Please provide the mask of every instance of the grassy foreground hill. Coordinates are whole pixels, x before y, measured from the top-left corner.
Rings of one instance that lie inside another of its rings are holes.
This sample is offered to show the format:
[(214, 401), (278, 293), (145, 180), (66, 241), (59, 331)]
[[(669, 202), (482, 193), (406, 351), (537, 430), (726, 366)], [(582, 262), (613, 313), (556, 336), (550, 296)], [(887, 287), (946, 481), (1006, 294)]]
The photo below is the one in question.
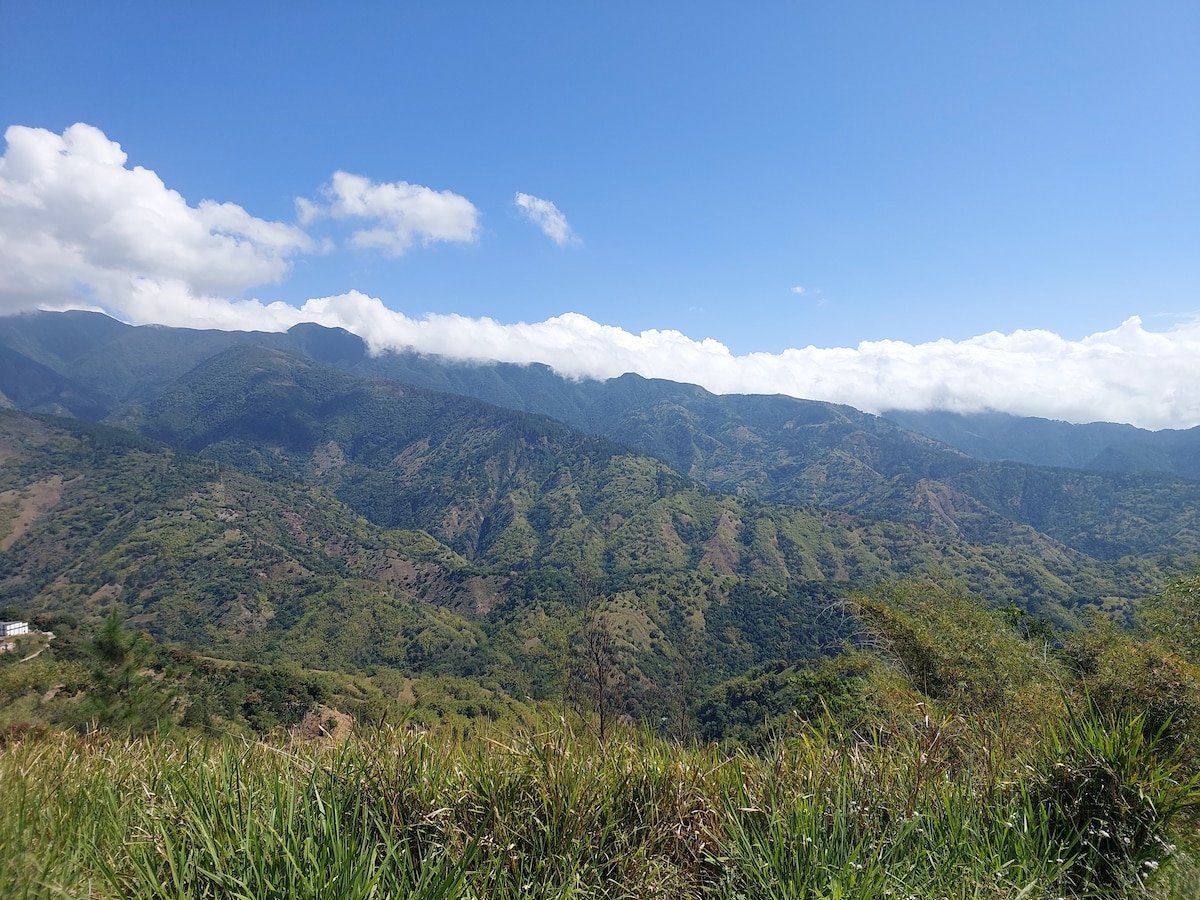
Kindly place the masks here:
[[(1197, 609), (1196, 579), (1178, 583), (1146, 606), (1150, 626), (1138, 637), (1093, 629), (1051, 648), (1038, 634), (962, 595), (916, 581), (856, 599), (884, 651), (848, 654), (855, 704), (794, 711), (757, 751), (662, 740), (644, 729), (616, 728), (600, 741), (592, 714), (542, 712), (471, 728), (363, 725), (350, 737), (253, 741), (182, 734), (131, 740), (116, 728), (84, 734), (4, 731), (0, 740), (0, 895), (21, 897), (490, 898), (880, 898), (1187, 898), (1200, 887), (1197, 836), (1200, 682), (1191, 649), (1154, 625), (1156, 611)], [(34, 662), (0, 662), (0, 680), (19, 667)], [(1147, 708), (1142, 689), (1161, 702)]]
[(142, 740), (131, 744), (101, 736), (30, 739), (0, 752), (5, 807), (0, 810), (0, 842), (7, 854), (0, 890), (13, 897), (167, 898), (242, 897), (267, 898), (652, 898), (952, 897), (956, 898), (1187, 897), (1197, 882), (1178, 846), (1180, 822), (1195, 790), (1175, 785), (1126, 725), (1117, 725), (1115, 765), (1127, 764), (1120, 801), (1143, 797), (1128, 811), (1119, 802), (1091, 809), (1082, 830), (1071, 817), (1072, 789), (1056, 780), (1056, 766), (1091, 765), (1097, 739), (1082, 721), (1041, 752), (946, 772), (922, 770), (920, 737), (901, 738), (884, 747), (840, 748), (817, 735), (779, 747), (770, 757), (726, 756), (711, 748), (685, 748), (642, 736), (625, 736), (602, 747), (553, 726), (516, 735), (496, 732), (465, 742), (441, 734), (385, 733), (331, 749)]

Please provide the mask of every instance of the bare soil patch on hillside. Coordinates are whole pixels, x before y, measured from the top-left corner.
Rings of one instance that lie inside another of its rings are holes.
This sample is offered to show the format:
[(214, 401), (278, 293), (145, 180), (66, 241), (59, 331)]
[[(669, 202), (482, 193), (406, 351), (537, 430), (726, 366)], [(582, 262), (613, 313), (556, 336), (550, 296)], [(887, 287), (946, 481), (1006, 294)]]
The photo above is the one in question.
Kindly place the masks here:
[(6, 551), (29, 530), (35, 522), (56, 506), (61, 499), (64, 482), (61, 475), (55, 475), (29, 485), (23, 489), (0, 492), (0, 508), (16, 505), (16, 514), (7, 524), (9, 529), (0, 541), (0, 551)]

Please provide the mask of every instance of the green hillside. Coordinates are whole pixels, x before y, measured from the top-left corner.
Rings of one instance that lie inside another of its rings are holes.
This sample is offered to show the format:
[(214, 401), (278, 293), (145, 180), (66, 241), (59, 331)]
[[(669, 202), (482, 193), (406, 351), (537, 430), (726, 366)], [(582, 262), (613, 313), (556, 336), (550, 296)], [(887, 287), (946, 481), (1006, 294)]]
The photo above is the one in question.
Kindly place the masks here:
[[(899, 524), (721, 496), (688, 482), (660, 463), (545, 420), (502, 411), (463, 398), (363, 382), (277, 352), (235, 349), (237, 357), (198, 371), (160, 406), (143, 409), (142, 427), (202, 453), (197, 457), (115, 429), (4, 413), (2, 426), (0, 598), (26, 614), (60, 611), (95, 621), (114, 608), (160, 639), (234, 659), (290, 661), (314, 668), (476, 676), (520, 697), (561, 695), (571, 674), (573, 649), (589, 621), (603, 624), (623, 674), (622, 703), (631, 714), (676, 697), (684, 670), (696, 690), (770, 660), (799, 661), (832, 651), (857, 630), (838, 602), (851, 589), (896, 576), (925, 573), (958, 579), (996, 602), (1013, 602), (1065, 622), (1081, 604), (1121, 609), (1163, 575), (1152, 563), (1099, 564), (1028, 531), (1022, 540), (982, 547)], [(235, 469), (234, 462), (257, 468), (268, 480)]]
[(117, 430), (0, 413), (0, 550), (0, 604), (28, 612), (64, 613), (83, 621), (94, 621), (117, 608), (133, 624), (165, 639), (230, 658), (294, 661), (312, 667), (352, 670), (379, 664), (408, 668), (462, 670), (457, 655), (470, 655), (479, 640), (478, 629), (451, 609), (468, 604), (475, 591), (464, 561), (425, 535), (375, 528), (329, 497), (270, 484)]
[[(125, 407), (121, 420), (141, 431), (0, 411), (0, 616), (29, 618), (56, 636), (26, 635), (0, 665), (0, 896), (314, 896), (773, 897), (777, 896), (1192, 897), (1200, 880), (1194, 811), (1200, 801), (1200, 679), (1192, 623), (1198, 596), (1194, 576), (1155, 593), (1171, 564), (1143, 556), (1101, 562), (1010, 520), (985, 544), (944, 529), (715, 493), (652, 458), (548, 420), (456, 396), (352, 377), (281, 351), (242, 345), (199, 365), (157, 397)], [(1131, 631), (1090, 615), (1097, 607), (1121, 614)]]
[[(0, 391), (18, 408), (130, 422), (118, 409), (131, 402), (147, 404), (194, 368), (237, 347), (282, 350), (374, 381), (389, 380), (471, 397), (512, 409), (542, 414), (652, 456), (717, 491), (773, 502), (805, 504), (912, 524), (976, 543), (1004, 542), (1015, 526), (1031, 526), (1064, 546), (1110, 561), (1130, 554), (1192, 557), (1200, 544), (1200, 529), (1194, 512), (1200, 505), (1200, 484), (1191, 478), (1189, 432), (1146, 434), (1118, 426), (1079, 426), (1023, 420), (981, 429), (963, 446), (982, 458), (974, 459), (892, 422), (842, 406), (777, 396), (716, 396), (698, 387), (628, 375), (605, 382), (568, 381), (543, 366), (462, 363), (410, 353), (368, 354), (362, 340), (343, 331), (302, 324), (283, 334), (253, 334), (152, 327), (132, 328), (90, 312), (16, 316), (0, 320)], [(304, 429), (303, 415), (325, 415), (320, 408), (298, 415), (289, 410), (266, 410), (261, 427)], [(1008, 446), (1020, 446), (1015, 459), (1089, 466), (1092, 472), (996, 461)], [(961, 438), (965, 429), (947, 426), (947, 440)], [(180, 433), (188, 432), (187, 423), (171, 422)], [(274, 462), (260, 459), (260, 472)]]
[(468, 559), (508, 573), (557, 568), (612, 581), (614, 589), (632, 577), (749, 575), (776, 586), (797, 583), (835, 585), (939, 567), (983, 593), (1034, 607), (1136, 595), (1147, 583), (1130, 588), (1107, 579), (1115, 564), (1096, 562), (1014, 522), (958, 508), (935, 483), (923, 482), (928, 508), (971, 527), (921, 528), (909, 523), (834, 514), (814, 506), (772, 504), (709, 492), (659, 462), (600, 439), (588, 438), (550, 419), (503, 410), (454, 395), (353, 378), (281, 352), (239, 347), (196, 368), (154, 402), (128, 411), (128, 423), (144, 433), (231, 464), (325, 487), (378, 525), (423, 529)]

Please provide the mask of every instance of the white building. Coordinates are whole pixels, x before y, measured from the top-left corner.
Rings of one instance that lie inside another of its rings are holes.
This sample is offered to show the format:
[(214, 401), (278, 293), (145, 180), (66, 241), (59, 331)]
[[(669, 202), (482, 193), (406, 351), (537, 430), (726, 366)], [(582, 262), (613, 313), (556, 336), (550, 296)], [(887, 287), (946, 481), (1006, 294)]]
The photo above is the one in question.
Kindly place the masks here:
[(27, 622), (19, 621), (6, 621), (0, 623), (0, 638), (21, 635), (29, 633), (29, 627)]

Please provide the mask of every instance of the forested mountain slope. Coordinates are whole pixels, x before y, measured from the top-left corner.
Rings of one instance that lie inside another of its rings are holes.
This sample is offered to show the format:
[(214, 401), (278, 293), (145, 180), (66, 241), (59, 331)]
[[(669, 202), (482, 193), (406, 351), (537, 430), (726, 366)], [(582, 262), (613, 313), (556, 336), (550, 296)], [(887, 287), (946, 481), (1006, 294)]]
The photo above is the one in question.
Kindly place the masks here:
[(1096, 557), (1115, 559), (1131, 554), (1193, 555), (1200, 550), (1200, 483), (1162, 472), (1089, 472), (980, 461), (887, 420), (839, 405), (777, 396), (716, 396), (698, 387), (628, 375), (605, 382), (566, 380), (542, 366), (473, 365), (402, 352), (370, 357), (361, 339), (339, 330), (301, 324), (285, 334), (252, 334), (125, 326), (93, 313), (66, 313), (0, 319), (0, 340), (31, 363), (49, 369), (40, 404), (0, 379), (0, 388), (20, 408), (68, 413), (87, 418), (113, 414), (123, 403), (149, 401), (196, 365), (238, 345), (281, 349), (351, 373), (471, 396), (514, 409), (541, 413), (653, 456), (713, 489), (749, 498), (804, 504), (911, 523), (972, 542), (1003, 543), (1029, 525), (1064, 545)]
[(998, 413), (963, 414), (943, 411), (890, 411), (885, 414), (888, 418), (982, 460), (1023, 462), (1036, 465), (1066, 467), (1108, 472), (1163, 472), (1194, 480), (1200, 479), (1200, 427), (1183, 430), (1148, 431), (1130, 425), (1101, 422), (1078, 425), (1060, 421)]
[(310, 665), (353, 669), (375, 663), (421, 667), (436, 661), (454, 671), (479, 638), (478, 628), (451, 610), (470, 608), (481, 587), (466, 562), (424, 534), (379, 529), (327, 496), (263, 481), (116, 429), (0, 412), (0, 605), (30, 613), (58, 612), (93, 621), (115, 608), (155, 635), (210, 652), (248, 659), (284, 658)]
[[(979, 542), (998, 540), (1013, 522), (1031, 526), (1070, 547), (1103, 558), (1149, 553), (1191, 555), (1200, 552), (1200, 483), (1159, 466), (1123, 468), (1092, 465), (1086, 473), (1068, 467), (981, 460), (883, 418), (840, 405), (781, 396), (715, 395), (699, 387), (628, 374), (605, 382), (568, 382), (543, 368), (507, 365), (472, 366), (409, 353), (360, 358), (351, 368), (470, 394), (487, 400), (552, 415), (589, 432), (621, 441), (716, 489), (783, 503), (808, 503), (878, 517), (907, 521)], [(1200, 458), (1180, 451), (1175, 469), (1187, 472), (1186, 462)]]
[(119, 607), (157, 636), (230, 657), (291, 659), (310, 666), (352, 669), (376, 666), (492, 677), (513, 690), (549, 695), (562, 688), (564, 656), (585, 616), (601, 614), (614, 631), (634, 704), (660, 696), (684, 664), (710, 682), (772, 659), (800, 660), (836, 647), (856, 630), (838, 603), (850, 588), (919, 572), (957, 578), (986, 596), (1066, 620), (1078, 603), (1119, 605), (1148, 591), (1162, 573), (1151, 564), (1100, 564), (1026, 529), (1002, 544), (976, 545), (914, 527), (804, 507), (774, 505), (711, 493), (656, 461), (547, 419), (498, 409), (466, 398), (356, 379), (278, 351), (241, 346), (195, 369), (161, 397), (123, 413), (130, 423), (178, 445), (179, 451), (113, 428), (6, 413), (0, 415), (0, 592), (7, 606), (96, 617)]
[(331, 491), (369, 519), (383, 526), (424, 529), (465, 558), (505, 573), (559, 569), (620, 585), (631, 578), (753, 575), (782, 587), (795, 582), (839, 584), (936, 566), (969, 580), (982, 593), (1027, 604), (1072, 603), (1084, 598), (1127, 595), (1116, 583), (1104, 587), (1095, 562), (1024, 526), (1002, 521), (992, 540), (973, 542), (956, 533), (824, 511), (812, 505), (773, 504), (709, 492), (655, 460), (608, 441), (583, 435), (551, 419), (505, 410), (459, 396), (348, 376), (283, 352), (242, 347), (200, 365), (151, 403), (127, 408), (118, 420), (155, 438), (268, 476), (300, 479)]

